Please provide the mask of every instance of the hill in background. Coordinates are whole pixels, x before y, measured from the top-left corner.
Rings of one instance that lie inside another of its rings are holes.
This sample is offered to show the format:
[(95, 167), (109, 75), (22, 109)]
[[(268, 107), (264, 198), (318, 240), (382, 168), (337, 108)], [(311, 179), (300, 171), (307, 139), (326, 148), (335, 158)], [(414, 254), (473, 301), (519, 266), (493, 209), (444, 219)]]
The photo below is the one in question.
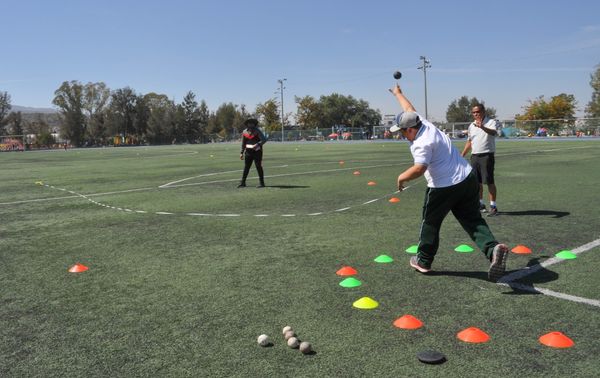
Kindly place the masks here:
[(57, 110), (52, 108), (40, 108), (21, 106), (16, 105), (12, 105), (11, 107), (11, 111), (14, 112), (20, 112), (24, 114), (37, 113), (48, 114), (53, 113), (57, 113)]

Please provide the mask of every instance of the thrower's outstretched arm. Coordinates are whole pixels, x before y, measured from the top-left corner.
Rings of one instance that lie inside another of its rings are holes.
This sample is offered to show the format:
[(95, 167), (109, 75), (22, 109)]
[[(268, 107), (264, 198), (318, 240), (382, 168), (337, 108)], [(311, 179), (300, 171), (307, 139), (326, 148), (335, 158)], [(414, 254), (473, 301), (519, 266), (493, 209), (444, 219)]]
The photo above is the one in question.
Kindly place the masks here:
[(411, 112), (416, 112), (416, 110), (410, 101), (406, 98), (398, 84), (396, 84), (396, 86), (392, 89), (390, 89), (390, 92), (395, 96), (403, 110), (406, 112), (410, 111)]

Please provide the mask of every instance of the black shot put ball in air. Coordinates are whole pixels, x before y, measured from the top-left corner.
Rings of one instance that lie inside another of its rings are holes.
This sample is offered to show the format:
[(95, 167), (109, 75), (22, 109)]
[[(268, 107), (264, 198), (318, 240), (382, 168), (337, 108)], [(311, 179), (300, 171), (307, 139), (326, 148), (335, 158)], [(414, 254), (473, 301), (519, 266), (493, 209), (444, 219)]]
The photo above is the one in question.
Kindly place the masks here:
[(401, 72), (400, 71), (396, 71), (395, 73), (394, 71), (393, 77), (397, 80), (399, 80), (402, 76)]

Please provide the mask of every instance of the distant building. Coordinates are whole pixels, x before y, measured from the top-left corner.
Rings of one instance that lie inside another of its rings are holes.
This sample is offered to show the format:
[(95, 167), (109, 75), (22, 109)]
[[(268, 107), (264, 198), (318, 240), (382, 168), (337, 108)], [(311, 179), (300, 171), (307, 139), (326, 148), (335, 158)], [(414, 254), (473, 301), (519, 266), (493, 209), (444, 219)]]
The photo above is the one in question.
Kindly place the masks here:
[(383, 126), (390, 127), (394, 125), (395, 123), (395, 115), (393, 114), (387, 114), (383, 116), (382, 125)]

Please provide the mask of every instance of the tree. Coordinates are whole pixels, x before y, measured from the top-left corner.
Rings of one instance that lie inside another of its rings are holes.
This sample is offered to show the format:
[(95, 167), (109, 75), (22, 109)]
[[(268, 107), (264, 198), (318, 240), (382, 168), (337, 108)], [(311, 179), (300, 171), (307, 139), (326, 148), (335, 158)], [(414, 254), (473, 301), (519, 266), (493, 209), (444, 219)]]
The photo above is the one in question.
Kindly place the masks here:
[(134, 90), (128, 87), (127, 87), (113, 91), (110, 97), (110, 103), (108, 107), (107, 128), (108, 133), (113, 136), (118, 135), (125, 137), (131, 135), (140, 136), (134, 134), (135, 130), (134, 126), (135, 122), (135, 114), (137, 96)]
[(523, 115), (517, 115), (516, 118), (520, 120), (538, 120), (561, 119), (573, 119), (576, 108), (576, 101), (574, 95), (562, 93), (556, 96), (553, 96), (549, 102), (545, 100), (544, 95), (540, 96), (535, 100), (529, 100), (529, 105), (522, 108), (526, 111)]
[(105, 124), (106, 112), (107, 104), (110, 97), (110, 91), (104, 82), (97, 83), (87, 83), (83, 89), (83, 108), (87, 123), (86, 132), (86, 139), (89, 139), (91, 143), (96, 143), (105, 139), (108, 135)]
[(5, 91), (1, 92), (0, 93), (0, 135), (3, 135), (4, 133), (5, 118), (9, 113), (12, 107), (11, 104), (11, 96)]
[(230, 102), (222, 104), (217, 110), (211, 120), (209, 127), (209, 132), (212, 134), (218, 134), (220, 138), (229, 138), (233, 136), (237, 136), (238, 131), (243, 127), (243, 122), (246, 117), (245, 109), (242, 105), (241, 110), (238, 110), (238, 106)]
[(6, 117), (6, 121), (5, 121), (7, 126), (10, 126), (10, 129), (7, 130), (9, 135), (23, 135), (24, 130), (23, 129), (23, 121), (22, 114), (19, 110), (19, 112), (12, 112)]
[(335, 93), (328, 96), (321, 96), (319, 101), (321, 108), (321, 122), (319, 126), (325, 128), (329, 128), (335, 126), (350, 126), (350, 117), (352, 116), (353, 102), (353, 98), (350, 96), (348, 97)]
[(135, 118), (133, 126), (134, 128), (133, 134), (140, 140), (143, 140), (146, 134), (148, 128), (148, 124), (150, 116), (150, 110), (148, 104), (146, 103), (145, 96), (141, 95), (137, 95), (135, 101)]
[(200, 113), (197, 101), (195, 99), (195, 95), (193, 92), (189, 91), (184, 98), (182, 103), (178, 108), (180, 115), (180, 122), (178, 134), (178, 140), (180, 136), (185, 141), (189, 143), (196, 143), (200, 137), (202, 133), (200, 122)]
[(198, 117), (199, 139), (201, 143), (207, 142), (207, 132), (209, 125), (210, 116), (210, 112), (206, 103), (204, 100), (202, 100), (199, 107), (198, 112)]
[(590, 84), (593, 90), (591, 101), (587, 105), (585, 110), (588, 117), (596, 118), (600, 118), (600, 64), (596, 67), (596, 71), (590, 75)]
[(471, 109), (476, 105), (480, 103), (484, 105), (486, 109), (486, 116), (493, 119), (496, 118), (496, 109), (485, 105), (484, 101), (480, 101), (475, 97), (470, 99), (466, 96), (463, 96), (458, 99), (453, 101), (447, 108), (446, 117), (447, 122), (454, 123), (468, 122), (472, 122), (473, 120), (471, 113)]
[(327, 96), (321, 96), (318, 102), (312, 96), (299, 97), (295, 97), (297, 107), (296, 120), (302, 129), (317, 128), (330, 128), (336, 126), (370, 129), (381, 122), (381, 115), (379, 111), (370, 108), (368, 102), (361, 99), (356, 99), (351, 96), (346, 96), (335, 93)]
[(149, 111), (148, 126), (146, 132), (146, 137), (149, 142), (153, 144), (159, 144), (172, 143), (175, 137), (175, 118), (176, 108), (174, 103), (164, 94), (149, 93), (144, 96), (144, 102), (148, 107)]
[(69, 82), (65, 81), (55, 92), (55, 96), (52, 103), (59, 108), (63, 119), (63, 126), (61, 132), (64, 138), (69, 140), (72, 145), (81, 146), (84, 138), (86, 122), (83, 110), (84, 103), (83, 94), (84, 88), (82, 84), (77, 81), (73, 81)]
[[(518, 114), (514, 117), (520, 122), (518, 126), (532, 132), (535, 132), (538, 127), (542, 125), (549, 131), (554, 134), (559, 132), (561, 128), (566, 126), (570, 128), (574, 127), (574, 116), (577, 104), (574, 95), (562, 93), (552, 97), (550, 101), (546, 101), (543, 95), (534, 100), (529, 100), (529, 105), (522, 108), (526, 111), (523, 115)], [(536, 122), (524, 122), (522, 121), (547, 120), (542, 124)]]
[(263, 127), (265, 128), (267, 132), (271, 132), (281, 130), (281, 118), (278, 109), (278, 104), (274, 99), (270, 99), (261, 104), (258, 104), (255, 111), (256, 115), (261, 118)]
[(295, 101), (297, 104), (296, 122), (297, 122), (301, 129), (310, 129), (318, 127), (320, 118), (321, 108), (319, 102), (315, 100), (315, 98), (311, 96), (299, 97), (295, 96)]
[(31, 121), (26, 125), (27, 133), (35, 135), (35, 139), (33, 143), (36, 147), (49, 147), (56, 142), (52, 134), (49, 126), (47, 122), (40, 116), (38, 116), (37, 119)]
[(382, 117), (379, 111), (370, 108), (368, 102), (361, 100), (356, 100), (353, 113), (350, 118), (350, 123), (351, 127), (358, 128), (367, 128), (371, 129), (375, 125), (380, 125)]

